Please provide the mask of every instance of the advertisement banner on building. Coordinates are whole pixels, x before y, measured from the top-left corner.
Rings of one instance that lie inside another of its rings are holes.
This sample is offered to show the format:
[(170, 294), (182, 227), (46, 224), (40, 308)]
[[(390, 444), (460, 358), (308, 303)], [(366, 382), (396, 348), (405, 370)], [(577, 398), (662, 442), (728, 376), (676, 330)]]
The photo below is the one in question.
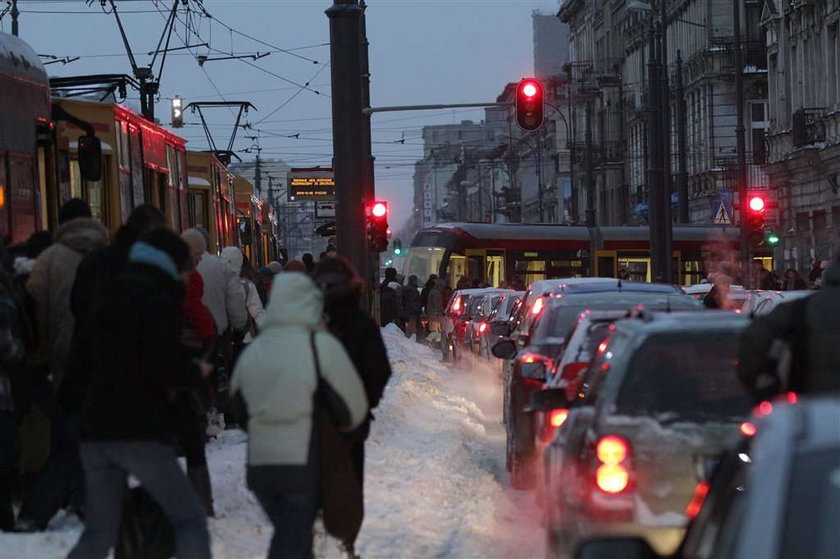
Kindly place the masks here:
[(335, 200), (336, 189), (333, 168), (292, 168), (288, 173), (288, 199), (295, 202), (306, 201), (326, 202)]

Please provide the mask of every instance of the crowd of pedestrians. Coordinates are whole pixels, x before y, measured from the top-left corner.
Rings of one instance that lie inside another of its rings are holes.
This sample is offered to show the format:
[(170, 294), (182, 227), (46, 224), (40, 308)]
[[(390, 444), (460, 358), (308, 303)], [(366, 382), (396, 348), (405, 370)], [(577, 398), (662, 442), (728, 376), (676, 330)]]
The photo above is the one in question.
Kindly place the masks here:
[[(364, 445), (373, 415), (391, 373), (378, 323), (360, 307), (364, 284), (350, 265), (329, 248), (317, 263), (307, 254), (302, 261), (272, 262), (256, 271), (241, 248), (230, 246), (213, 255), (207, 232), (198, 227), (178, 234), (166, 228), (164, 216), (150, 204), (137, 207), (112, 239), (84, 201), (75, 198), (62, 206), (55, 236), (39, 231), (24, 243), (0, 250), (0, 531), (44, 531), (60, 509), (83, 520), (84, 531), (69, 555), (72, 559), (103, 558), (115, 549), (124, 557), (211, 557), (207, 519), (216, 513), (205, 448), (208, 437), (233, 424), (248, 430), (247, 484), (275, 527), (268, 557), (311, 557), (313, 523), (320, 512), (327, 532), (339, 539), (347, 556), (355, 557), (355, 542), (363, 520)], [(142, 534), (153, 519), (133, 523), (138, 494), (153, 505), (142, 510), (166, 529)], [(415, 329), (420, 326), (420, 294), (414, 277), (415, 297), (408, 297)], [(141, 488), (129, 489), (129, 477), (139, 482)], [(186, 471), (178, 464), (178, 456), (185, 458)]]

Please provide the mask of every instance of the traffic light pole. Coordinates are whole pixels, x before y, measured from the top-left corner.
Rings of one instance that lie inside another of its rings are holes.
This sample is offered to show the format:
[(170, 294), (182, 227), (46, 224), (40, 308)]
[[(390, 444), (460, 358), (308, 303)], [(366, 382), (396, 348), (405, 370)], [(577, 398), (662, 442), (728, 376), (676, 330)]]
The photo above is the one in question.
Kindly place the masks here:
[[(370, 85), (369, 44), (366, 33), (366, 1), (361, 0), (360, 5), (362, 9), (361, 24), (361, 49), (360, 56), (362, 87), (363, 122), (362, 133), (362, 148), (364, 152), (363, 181), (364, 199), (370, 201), (375, 200), (375, 182), (374, 159), (372, 151), (371, 114), (363, 111), (370, 106)], [(368, 294), (370, 295), (379, 283), (379, 253), (372, 250), (366, 243), (364, 247), (366, 253), (367, 271), (367, 280), (369, 284)], [(373, 301), (372, 297), (367, 301), (369, 310), (373, 313)]]
[(365, 168), (368, 164), (362, 144), (364, 123), (363, 112), (361, 53), (362, 21), (363, 9), (356, 0), (336, 0), (332, 7), (326, 10), (330, 25), (331, 80), (334, 166), (336, 184), (340, 185), (336, 192), (336, 238), (338, 251), (361, 273), (368, 268), (365, 205)]
[(748, 282), (750, 254), (749, 243), (749, 233), (747, 225), (749, 208), (747, 202), (748, 191), (744, 115), (744, 97), (743, 68), (741, 34), (741, 0), (733, 0), (734, 52), (737, 115), (736, 133), (738, 170), (737, 168), (738, 186), (740, 244), (740, 256), (742, 281)]

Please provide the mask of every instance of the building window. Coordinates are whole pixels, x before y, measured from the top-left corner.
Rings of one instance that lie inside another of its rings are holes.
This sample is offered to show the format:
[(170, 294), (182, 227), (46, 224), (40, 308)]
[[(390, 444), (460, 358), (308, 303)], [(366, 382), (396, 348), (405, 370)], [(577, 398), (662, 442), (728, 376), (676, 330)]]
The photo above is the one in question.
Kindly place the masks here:
[(827, 214), (825, 210), (813, 211), (813, 230), (815, 234), (822, 233), (826, 231), (827, 225)]
[(809, 216), (807, 212), (801, 212), (796, 214), (796, 231), (799, 233), (809, 232), (810, 230)]

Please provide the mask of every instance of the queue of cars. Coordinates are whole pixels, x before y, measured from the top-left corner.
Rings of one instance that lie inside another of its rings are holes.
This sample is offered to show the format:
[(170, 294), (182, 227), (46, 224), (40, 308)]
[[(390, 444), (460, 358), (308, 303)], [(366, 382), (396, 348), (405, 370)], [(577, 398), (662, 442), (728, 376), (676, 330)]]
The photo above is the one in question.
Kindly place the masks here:
[[(453, 344), (462, 338), (478, 359), (491, 354), (502, 360), (504, 422), (507, 431), (506, 462), (514, 489), (534, 489), (541, 511), (550, 557), (608, 558), (827, 557), (838, 550), (838, 534), (825, 519), (840, 517), (840, 402), (801, 404), (793, 394), (784, 403), (763, 403), (751, 418), (752, 400), (736, 377), (739, 336), (753, 318), (809, 293), (737, 290), (735, 312), (705, 310), (702, 300), (708, 289), (685, 290), (671, 285), (637, 283), (605, 278), (536, 281), (525, 293), (494, 290), (460, 295), (483, 299), (460, 321), (469, 323), (464, 335), (458, 334), (453, 317)], [(756, 475), (771, 479), (778, 491), (749, 490)], [(783, 489), (793, 487), (821, 506), (808, 508), (808, 500)], [(768, 538), (761, 526), (773, 526), (778, 538)], [(819, 537), (802, 538), (810, 526)]]

